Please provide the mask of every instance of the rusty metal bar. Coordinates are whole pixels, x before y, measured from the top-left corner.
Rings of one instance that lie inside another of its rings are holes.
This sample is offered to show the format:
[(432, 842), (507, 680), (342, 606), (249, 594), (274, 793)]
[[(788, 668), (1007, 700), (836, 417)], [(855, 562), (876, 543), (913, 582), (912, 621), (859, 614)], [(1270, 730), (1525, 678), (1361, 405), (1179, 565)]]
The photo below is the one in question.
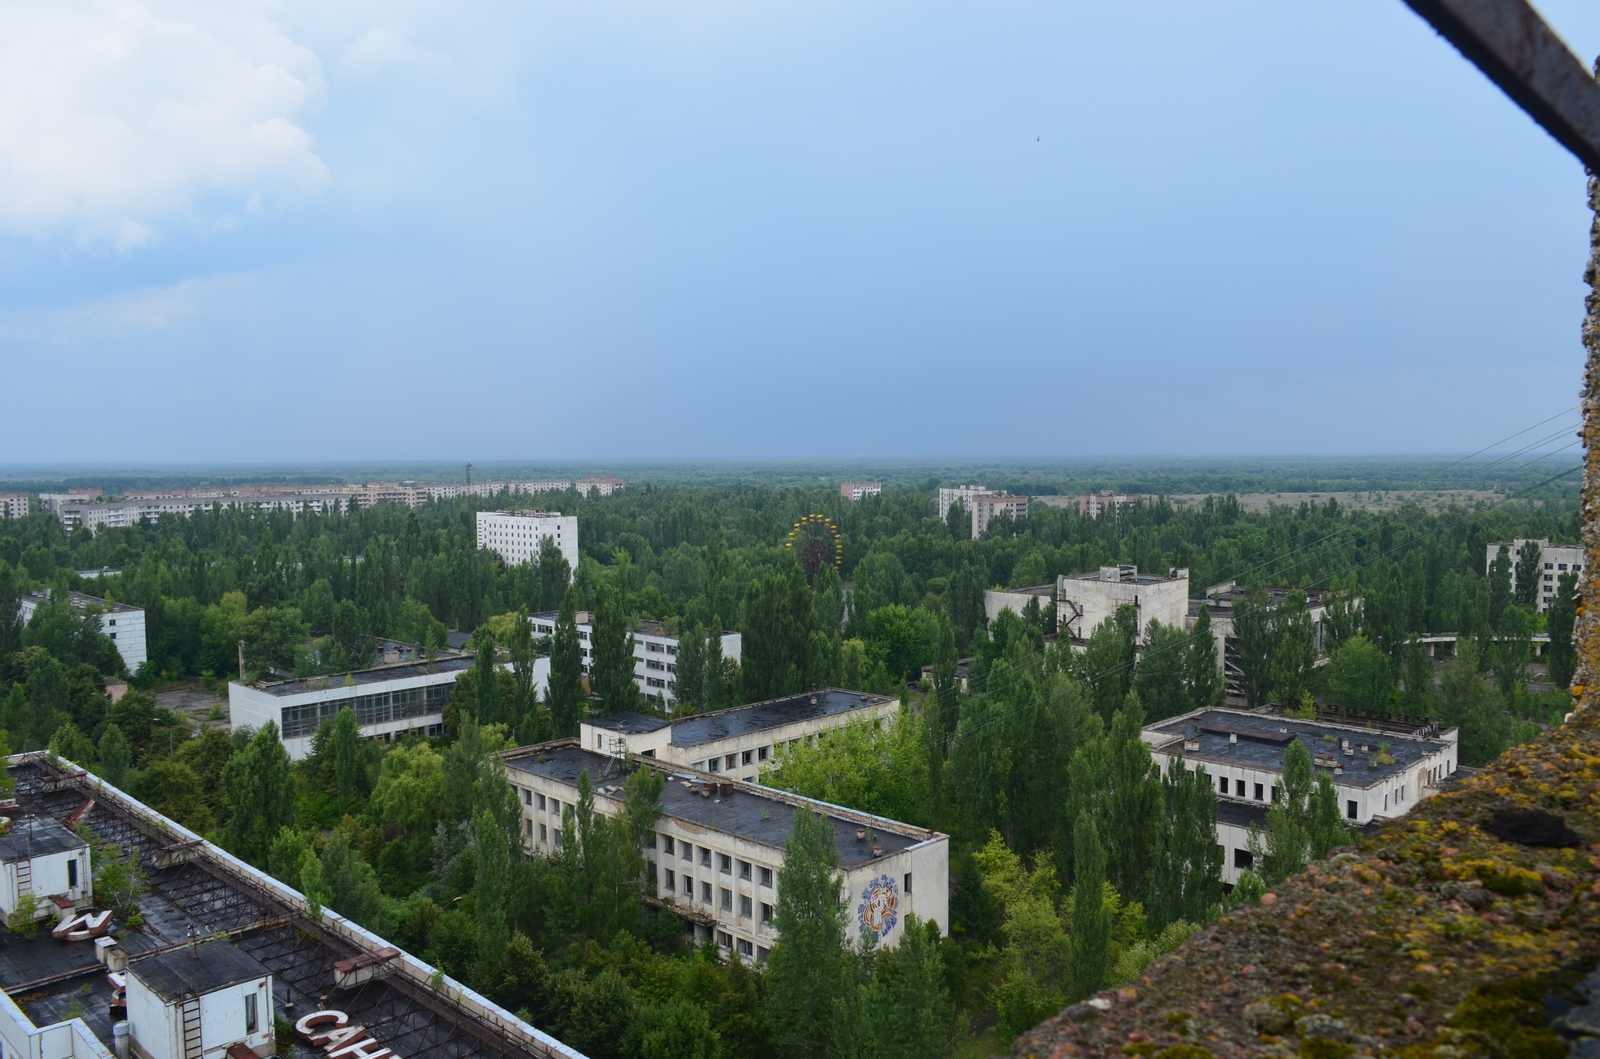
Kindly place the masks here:
[(1519, 105), (1554, 138), (1578, 157), (1591, 171), (1600, 172), (1600, 85), (1526, 0), (1404, 0)]

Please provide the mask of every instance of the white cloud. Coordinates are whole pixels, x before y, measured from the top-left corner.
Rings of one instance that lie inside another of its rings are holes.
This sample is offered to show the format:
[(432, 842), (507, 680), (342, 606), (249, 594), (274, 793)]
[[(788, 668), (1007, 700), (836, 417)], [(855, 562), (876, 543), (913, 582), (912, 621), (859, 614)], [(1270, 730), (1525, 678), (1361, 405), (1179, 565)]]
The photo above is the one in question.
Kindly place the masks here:
[(320, 191), (330, 177), (308, 133), (295, 121), (323, 92), (320, 62), (254, 4), (221, 2), (184, 8), (157, 0), (43, 0), (13, 0), (0, 6), (0, 231), (40, 238), (69, 234), (80, 241), (131, 249), (153, 240), (158, 222), (188, 213), (201, 198), (218, 194), (245, 202), (301, 200)]
[(419, 47), (391, 28), (378, 27), (368, 31), (346, 49), (340, 59), (339, 67), (358, 75), (368, 75), (389, 67), (411, 67), (430, 73), (442, 73), (450, 68), (449, 57), (442, 53)]

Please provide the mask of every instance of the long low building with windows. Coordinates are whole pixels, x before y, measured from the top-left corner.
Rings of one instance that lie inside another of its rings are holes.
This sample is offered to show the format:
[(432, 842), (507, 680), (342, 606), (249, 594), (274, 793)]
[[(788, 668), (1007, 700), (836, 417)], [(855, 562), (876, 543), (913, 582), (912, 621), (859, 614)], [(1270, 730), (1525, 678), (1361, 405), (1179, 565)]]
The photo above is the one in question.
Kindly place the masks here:
[(706, 772), (729, 775), (755, 782), (762, 771), (773, 766), (778, 750), (845, 724), (893, 718), (901, 706), (898, 699), (871, 693), (829, 688), (672, 720), (628, 712), (580, 723), (580, 740), (583, 747), (618, 757), (633, 753)]
[(653, 768), (664, 774), (663, 809), (646, 855), (648, 882), (660, 903), (680, 916), (697, 942), (712, 940), (727, 953), (763, 963), (777, 935), (774, 921), (779, 871), (796, 812), (809, 810), (826, 816), (834, 833), (840, 859), (841, 899), (850, 913), (852, 930), (871, 930), (882, 945), (898, 945), (909, 912), (948, 931), (948, 836), (937, 832), (755, 785), (682, 769), (639, 755), (617, 758), (587, 750), (573, 739), (508, 750), (502, 757), (522, 805), (525, 843), (531, 852), (552, 856), (560, 846), (562, 822), (578, 800), (579, 777), (587, 772), (597, 812), (612, 817), (623, 807), (625, 778), (637, 768)]
[[(635, 682), (646, 700), (668, 709), (676, 706), (676, 687), (677, 661), (680, 649), (680, 638), (661, 622), (650, 620), (635, 622), (630, 632), (634, 640)], [(579, 641), (582, 672), (588, 675), (592, 658), (593, 640), (592, 612), (578, 611), (574, 618)], [(553, 637), (560, 612), (551, 611), (532, 614), (529, 619), (535, 638)], [(720, 648), (723, 657), (737, 663), (741, 661), (742, 635), (738, 632), (723, 632), (720, 637)]]

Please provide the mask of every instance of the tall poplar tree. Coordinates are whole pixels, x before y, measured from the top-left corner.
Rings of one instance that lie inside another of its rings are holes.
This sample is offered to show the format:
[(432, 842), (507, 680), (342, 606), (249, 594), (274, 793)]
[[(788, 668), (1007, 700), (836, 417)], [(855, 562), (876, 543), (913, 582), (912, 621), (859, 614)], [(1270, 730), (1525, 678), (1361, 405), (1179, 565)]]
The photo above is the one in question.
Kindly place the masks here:
[(1298, 589), (1291, 592), (1277, 609), (1274, 649), (1270, 664), (1272, 692), (1277, 703), (1291, 706), (1299, 704), (1307, 688), (1316, 659), (1315, 636), (1304, 592)]
[(1264, 589), (1254, 585), (1233, 603), (1233, 637), (1236, 644), (1240, 676), (1247, 707), (1253, 709), (1266, 704), (1270, 696), (1273, 680), (1271, 664), (1276, 644), (1276, 615)]
[(745, 619), (743, 623), (742, 662), (745, 698), (750, 701), (773, 699), (803, 690), (807, 646), (812, 622), (810, 591), (797, 562), (791, 557), (784, 567), (752, 582), (745, 600)]
[(569, 585), (563, 595), (553, 638), (550, 674), (545, 698), (551, 715), (552, 735), (557, 739), (578, 736), (583, 704), (582, 663), (581, 647), (576, 626), (576, 589)]
[(813, 1059), (821, 1043), (830, 1040), (836, 1004), (850, 986), (850, 962), (845, 943), (846, 908), (841, 898), (840, 862), (833, 826), (827, 818), (798, 806), (778, 877), (775, 924), (779, 937), (768, 958), (766, 1012), (773, 1054), (781, 1059)]
[(1223, 848), (1216, 843), (1217, 797), (1214, 783), (1202, 765), (1190, 771), (1180, 756), (1173, 756), (1162, 781), (1164, 811), (1161, 822), (1162, 842), (1154, 857), (1151, 881), (1145, 905), (1153, 933), (1180, 919), (1196, 925), (1205, 922), (1222, 897)]
[(705, 630), (697, 623), (692, 623), (682, 632), (679, 641), (675, 678), (672, 689), (678, 713), (704, 712), (706, 705), (707, 663), (706, 650), (707, 646)]
[(642, 697), (635, 679), (635, 642), (627, 623), (622, 590), (606, 577), (596, 586), (594, 619), (590, 651), (590, 667), (591, 687), (601, 700), (601, 709), (607, 714), (639, 710)]
[(1066, 989), (1068, 1002), (1081, 1001), (1103, 988), (1108, 967), (1113, 918), (1104, 903), (1105, 851), (1094, 820), (1085, 812), (1078, 815), (1073, 831), (1073, 856), (1077, 871), (1072, 891), (1070, 943)]
[(503, 704), (498, 683), (497, 651), (495, 641), (486, 626), (477, 631), (477, 651), (472, 668), (475, 695), (474, 706), (477, 722), (481, 724), (501, 723), (505, 721)]
[(1490, 629), (1498, 629), (1504, 610), (1513, 602), (1512, 593), (1512, 559), (1507, 545), (1502, 544), (1498, 550), (1495, 559), (1489, 564), (1488, 577), (1489, 584), (1488, 623)]
[(276, 723), (268, 721), (224, 767), (221, 776), (223, 790), (232, 812), (224, 838), (224, 845), (230, 851), (258, 867), (265, 866), (270, 846), (282, 827), (293, 827), (296, 819), (295, 787), (287, 753), (282, 744)]
[(1518, 551), (1515, 563), (1515, 587), (1513, 601), (1518, 605), (1531, 608), (1536, 604), (1542, 582), (1542, 572), (1543, 566), (1541, 545), (1535, 540), (1527, 540)]
[(1189, 697), (1189, 709), (1206, 709), (1219, 706), (1224, 698), (1224, 690), (1214, 636), (1211, 630), (1210, 605), (1203, 601), (1193, 627), (1184, 660), (1184, 682)]
[(1564, 690), (1569, 688), (1575, 672), (1575, 652), (1573, 638), (1575, 623), (1577, 574), (1569, 573), (1560, 574), (1557, 591), (1547, 613), (1547, 626), (1550, 638), (1548, 653), (1548, 665), (1549, 679), (1553, 685)]
[(535, 687), (534, 670), (535, 657), (531, 623), (526, 608), (519, 612), (511, 634), (509, 646), (512, 666), (513, 684), (513, 698), (510, 721), (519, 738), (537, 742), (537, 692)]

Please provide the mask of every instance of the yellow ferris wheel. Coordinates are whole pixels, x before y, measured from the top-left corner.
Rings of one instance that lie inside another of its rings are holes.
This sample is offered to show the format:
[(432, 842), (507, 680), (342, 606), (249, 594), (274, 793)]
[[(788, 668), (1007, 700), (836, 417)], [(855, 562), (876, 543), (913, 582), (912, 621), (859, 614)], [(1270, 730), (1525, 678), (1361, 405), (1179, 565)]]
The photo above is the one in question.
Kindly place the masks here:
[(832, 565), (842, 572), (843, 550), (842, 535), (829, 517), (818, 514), (809, 514), (794, 524), (785, 543), (786, 548), (797, 548), (799, 559), (808, 581), (814, 582), (816, 575), (823, 565), (828, 562), (830, 549)]

